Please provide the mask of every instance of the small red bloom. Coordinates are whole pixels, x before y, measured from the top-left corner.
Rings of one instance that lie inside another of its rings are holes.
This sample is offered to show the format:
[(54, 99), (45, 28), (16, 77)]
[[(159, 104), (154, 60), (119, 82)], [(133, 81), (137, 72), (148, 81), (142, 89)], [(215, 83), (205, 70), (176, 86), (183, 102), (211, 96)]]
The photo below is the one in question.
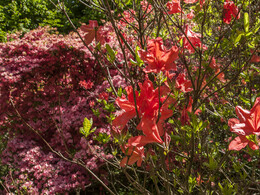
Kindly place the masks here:
[(163, 45), (163, 41), (162, 38), (158, 37), (159, 38), (153, 39), (148, 41), (148, 51), (140, 50), (139, 51), (140, 58), (148, 65), (145, 69), (144, 67), (144, 72), (149, 73), (151, 72), (158, 73), (162, 71), (176, 70), (176, 64), (173, 62), (178, 59), (178, 48), (174, 45), (170, 50), (166, 50)]
[(239, 106), (236, 107), (236, 112), (239, 119), (234, 118), (230, 119), (229, 118), (228, 124), (230, 127), (230, 131), (236, 133), (238, 136), (231, 142), (229, 146), (229, 150), (240, 150), (249, 144), (250, 147), (254, 150), (259, 148), (259, 142), (257, 139), (258, 144), (257, 144), (251, 140), (248, 139), (248, 136), (253, 135), (259, 136), (260, 134), (260, 97), (258, 97), (255, 102), (254, 106), (253, 107), (250, 111), (246, 110), (245, 110)]
[(180, 4), (180, 0), (171, 0), (173, 1), (169, 1), (166, 5), (169, 11), (168, 10), (168, 14), (171, 14), (178, 13), (182, 12)]
[[(200, 37), (202, 36), (198, 33), (193, 32), (187, 25), (186, 28), (185, 32), (186, 36), (183, 35), (183, 40), (184, 48), (189, 50), (188, 51), (191, 53), (194, 53), (195, 52), (194, 48), (199, 47), (197, 48), (201, 47), (201, 42)], [(207, 47), (203, 46), (203, 49), (207, 49)], [(186, 37), (187, 35), (187, 39)], [(189, 38), (189, 42), (188, 40)], [(193, 44), (193, 48), (192, 46)]]
[(211, 62), (209, 66), (209, 67), (213, 69), (217, 69), (219, 67), (217, 63), (216, 62), (215, 58), (213, 57)]
[(185, 93), (188, 92), (192, 91), (193, 89), (192, 90), (192, 85), (191, 81), (186, 79), (185, 76), (185, 75), (186, 74), (182, 73), (180, 74), (179, 74), (176, 80), (176, 88)]
[(103, 92), (99, 94), (99, 99), (102, 99), (103, 101), (103, 99), (107, 101), (109, 97), (109, 94), (105, 92)]
[[(260, 61), (260, 56), (259, 56), (255, 54), (256, 55), (253, 55), (250, 61), (250, 62), (255, 63), (259, 63)], [(251, 53), (253, 53), (253, 50), (251, 50)]]
[(88, 25), (84, 24), (80, 27), (81, 30), (87, 33), (84, 38), (84, 40), (87, 45), (91, 43), (94, 40), (95, 36), (98, 42), (100, 38), (100, 36), (98, 32), (98, 22), (95, 20), (89, 20), (89, 24)]
[(122, 151), (127, 155), (120, 163), (121, 168), (122, 167), (125, 167), (126, 165), (127, 164), (131, 166), (132, 165), (136, 162), (137, 162), (137, 166), (139, 166), (140, 167), (144, 157), (144, 148), (143, 146), (139, 147), (133, 146), (128, 144), (124, 147), (121, 147)]
[(189, 19), (194, 19), (192, 18), (196, 15), (194, 15), (194, 10), (190, 10), (192, 11), (188, 14), (187, 15), (188, 20)]
[(200, 7), (202, 8), (205, 3), (205, 0), (200, 0)]
[[(225, 76), (225, 75), (222, 71), (217, 77), (220, 81), (224, 83), (225, 81), (226, 83)], [(216, 73), (217, 75), (220, 71), (220, 68), (216, 69), (215, 75)]]
[(90, 80), (86, 82), (85, 79), (84, 81), (80, 81), (79, 84), (81, 86), (87, 90), (92, 88), (94, 84), (92, 84), (94, 83), (90, 81)]
[(226, 2), (224, 2), (224, 12), (223, 10), (224, 14), (223, 12), (224, 16), (223, 21), (228, 24), (230, 24), (232, 17), (231, 15), (233, 15), (234, 18), (238, 19), (240, 18), (240, 14), (238, 9), (237, 6), (235, 6), (234, 2), (229, 0), (226, 0)]
[[(192, 108), (193, 100), (190, 96), (189, 101), (189, 103), (187, 107), (183, 109), (181, 113), (181, 117), (180, 120), (182, 125), (188, 125), (191, 123), (189, 122), (190, 120), (188, 113), (191, 113), (192, 112)], [(200, 112), (201, 114), (201, 110), (199, 109), (198, 109), (194, 112), (194, 114), (199, 115)]]

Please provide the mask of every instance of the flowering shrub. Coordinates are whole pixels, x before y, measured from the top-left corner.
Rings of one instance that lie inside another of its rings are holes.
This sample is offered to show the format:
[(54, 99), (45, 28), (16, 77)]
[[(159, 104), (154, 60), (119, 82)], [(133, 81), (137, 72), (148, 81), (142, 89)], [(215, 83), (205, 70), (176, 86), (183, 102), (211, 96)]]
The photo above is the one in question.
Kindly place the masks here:
[[(143, 1), (139, 4), (134, 0), (130, 10), (124, 3), (114, 2), (115, 8), (107, 0), (91, 5), (103, 11), (109, 21), (107, 25), (99, 26), (96, 21), (90, 21), (77, 31), (79, 38), (74, 33), (64, 38), (57, 35), (51, 35), (40, 29), (31, 32), (21, 39), (2, 45), (3, 61), (1, 93), (4, 113), (1, 117), (4, 130), (15, 127), (16, 133), (11, 137), (3, 154), (5, 164), (9, 164), (16, 170), (25, 165), (26, 169), (13, 174), (30, 176), (32, 183), (25, 182), (23, 176), (16, 181), (16, 188), (10, 184), (12, 175), (7, 177), (5, 185), (9, 188), (44, 193), (43, 184), (35, 180), (39, 178), (47, 182), (51, 181), (49, 193), (60, 193), (77, 188), (84, 188), (91, 180), (90, 174), (107, 190), (112, 194), (130, 192), (144, 194), (170, 194), (174, 192), (182, 194), (202, 193), (231, 194), (236, 193), (259, 192), (259, 127), (259, 89), (257, 59), (258, 46), (256, 33), (259, 28), (259, 20), (254, 20), (256, 7), (250, 4), (250, 17), (248, 9), (249, 2), (244, 0), (236, 2), (229, 1), (221, 2), (188, 0), (184, 1)], [(100, 167), (104, 161), (113, 168), (107, 166), (111, 179), (110, 183), (104, 178), (97, 177), (98, 172), (105, 174)], [(66, 180), (73, 184), (59, 188), (51, 185), (65, 178), (64, 174), (75, 176)], [(41, 165), (39, 161), (40, 156), (46, 157), (41, 171), (35, 171), (35, 166)], [(66, 171), (58, 166), (54, 166), (53, 162), (67, 166), (74, 164)], [(20, 146), (13, 146), (11, 142), (30, 143), (28, 147)], [(233, 140), (228, 128), (239, 136)], [(238, 119), (232, 119), (235, 105)], [(249, 111), (242, 109), (242, 104), (247, 107), (254, 107)], [(85, 172), (77, 172), (75, 167), (80, 166)], [(15, 162), (17, 151), (21, 151), (19, 158)], [(36, 154), (31, 163), (31, 152)], [(239, 14), (243, 15), (243, 21), (239, 20)], [(52, 174), (59, 173), (57, 180)], [(250, 174), (258, 175), (251, 179)], [(23, 41), (29, 40), (25, 47)], [(233, 151), (243, 149), (241, 153)], [(49, 155), (53, 155), (54, 160), (50, 159)], [(19, 49), (21, 41), (23, 50)], [(43, 46), (42, 50), (38, 49), (39, 45)], [(130, 186), (124, 186), (127, 181)], [(83, 120), (83, 127), (79, 128)], [(243, 31), (236, 30), (242, 27)], [(52, 171), (57, 167), (58, 171)]]
[[(80, 135), (79, 130), (85, 117), (93, 118), (95, 122), (100, 124), (95, 133), (110, 133), (110, 127), (105, 123), (104, 116), (96, 117), (90, 109), (99, 109), (97, 105), (91, 105), (91, 101), (95, 100), (103, 92), (108, 88), (108, 83), (104, 82), (100, 69), (92, 55), (84, 46), (79, 38), (74, 33), (65, 37), (55, 34), (49, 34), (50, 28), (40, 28), (27, 33), (24, 37), (0, 45), (1, 55), (1, 86), (1, 98), (0, 102), (1, 108), (1, 133), (9, 131), (9, 139), (6, 148), (1, 157), (2, 163), (8, 165), (13, 171), (12, 175), (6, 176), (5, 180), (7, 189), (33, 194), (40, 193), (63, 193), (79, 188), (83, 189), (92, 182), (92, 178), (80, 166), (64, 160), (49, 151), (38, 135), (29, 128), (35, 129), (49, 143), (51, 147), (68, 157), (82, 160), (89, 169), (97, 172), (104, 161), (97, 157), (96, 153), (106, 159), (110, 159), (112, 155), (106, 155), (102, 146), (96, 145), (97, 141), (91, 140), (86, 142)], [(122, 78), (111, 73), (113, 83), (124, 85)], [(17, 115), (16, 110), (21, 114), (22, 119)], [(27, 126), (23, 121), (29, 124)]]

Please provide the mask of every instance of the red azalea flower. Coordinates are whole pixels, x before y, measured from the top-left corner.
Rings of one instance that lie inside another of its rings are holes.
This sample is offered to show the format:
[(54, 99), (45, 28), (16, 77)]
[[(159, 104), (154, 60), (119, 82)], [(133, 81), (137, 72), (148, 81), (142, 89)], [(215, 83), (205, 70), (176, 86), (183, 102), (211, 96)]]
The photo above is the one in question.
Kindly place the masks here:
[[(154, 142), (163, 143), (163, 142), (160, 136), (164, 134), (162, 126), (164, 121), (172, 115), (172, 110), (169, 110), (168, 107), (170, 103), (170, 99), (165, 102), (160, 108), (160, 117), (157, 123), (159, 112), (159, 99), (158, 97), (159, 93), (158, 88), (154, 89), (151, 81), (147, 80), (142, 84), (138, 83), (141, 90), (140, 94), (135, 90), (136, 98), (136, 105), (138, 114), (141, 120), (136, 129), (142, 130), (146, 138), (139, 138), (143, 142), (150, 142), (148, 143)], [(113, 122), (113, 125), (118, 127), (122, 130), (130, 119), (137, 115), (136, 114), (135, 105), (132, 87), (127, 87), (126, 89), (128, 96), (128, 101), (125, 97), (116, 99), (116, 102), (122, 110), (117, 116)], [(162, 86), (160, 89), (160, 95), (162, 98), (160, 100), (161, 104), (167, 98), (162, 96), (166, 95), (169, 91), (168, 87)]]
[(92, 88), (94, 84), (92, 84), (94, 83), (90, 81), (90, 80), (86, 82), (85, 79), (84, 81), (80, 81), (79, 84), (81, 86), (87, 90)]
[(234, 18), (239, 19), (240, 17), (240, 13), (238, 13), (238, 9), (237, 6), (235, 6), (234, 2), (229, 0), (226, 0), (226, 2), (224, 2), (224, 16), (223, 21), (228, 24), (230, 24), (232, 16), (231, 16), (232, 14)]
[[(211, 62), (209, 66), (211, 68), (214, 70), (215, 70), (215, 75), (219, 73), (221, 69), (220, 70), (220, 65), (216, 63), (215, 58), (213, 57)], [(225, 74), (223, 72), (221, 73), (216, 77), (220, 80), (220, 81), (224, 83), (225, 82), (226, 82), (225, 78)]]
[(99, 99), (105, 100), (108, 101), (109, 95), (108, 93), (104, 92), (103, 92), (99, 94)]
[(185, 93), (188, 92), (192, 91), (194, 89), (190, 88), (193, 86), (192, 85), (191, 81), (186, 79), (185, 76), (185, 75), (186, 74), (183, 73), (179, 74), (176, 80), (176, 88)]
[(121, 147), (122, 151), (127, 155), (120, 163), (121, 168), (122, 167), (125, 167), (126, 165), (127, 164), (131, 166), (132, 165), (136, 162), (137, 162), (137, 166), (139, 166), (140, 168), (143, 159), (144, 157), (144, 148), (143, 146), (139, 147), (133, 146), (128, 144), (124, 147)]
[[(186, 28), (185, 32), (186, 36), (183, 36), (183, 40), (184, 48), (189, 50), (188, 51), (191, 53), (194, 53), (195, 52), (194, 48), (193, 48), (194, 47), (196, 48), (197, 46), (198, 48), (201, 47), (201, 42), (200, 37), (202, 36), (198, 33), (193, 32), (187, 25)], [(203, 49), (207, 49), (207, 47), (203, 46)], [(186, 37), (187, 35), (188, 39)], [(189, 38), (190, 42), (188, 40)], [(192, 47), (192, 44), (193, 46), (193, 47)]]
[(169, 9), (168, 14), (170, 14), (178, 13), (182, 12), (180, 4), (180, 0), (173, 0), (171, 1), (170, 1), (166, 4), (168, 11)]
[[(234, 118), (230, 119), (229, 118), (228, 124), (230, 127), (230, 131), (236, 133), (238, 136), (231, 142), (229, 146), (229, 150), (240, 150), (249, 144), (250, 147), (254, 150), (259, 148), (259, 141), (257, 140), (252, 141), (252, 139), (250, 139), (250, 135), (256, 135), (256, 136), (260, 135), (260, 97), (258, 97), (255, 102), (254, 106), (253, 107), (250, 111), (246, 110), (245, 110), (239, 106), (236, 107), (236, 112), (239, 119)], [(255, 143), (258, 142), (258, 144)]]
[[(225, 77), (225, 75), (222, 71), (217, 77), (221, 82), (225, 83), (226, 82)], [(220, 71), (220, 68), (216, 69), (215, 75), (216, 73), (217, 75)]]
[(170, 50), (166, 50), (163, 45), (163, 41), (162, 38), (158, 37), (159, 38), (153, 39), (148, 41), (148, 51), (140, 50), (139, 51), (140, 58), (148, 65), (145, 69), (144, 67), (144, 72), (149, 73), (151, 72), (158, 73), (161, 71), (176, 70), (176, 64), (173, 62), (178, 59), (178, 48), (174, 45)]
[(250, 61), (250, 62), (255, 63), (259, 63), (260, 61), (260, 56), (254, 55), (253, 55)]
[(81, 30), (87, 33), (84, 37), (84, 40), (87, 45), (91, 43), (94, 39), (95, 37), (97, 41), (102, 41), (103, 39), (102, 40), (101, 30), (98, 26), (98, 22), (95, 20), (89, 20), (89, 24), (88, 25), (84, 24), (80, 27)]
[(192, 18), (196, 15), (194, 15), (194, 10), (190, 10), (192, 11), (188, 14), (187, 15), (188, 20), (189, 19), (194, 19)]
[(210, 68), (214, 69), (218, 69), (219, 67), (217, 63), (216, 62), (215, 58), (213, 56), (211, 63), (209, 65)]
[[(256, 55), (253, 55), (250, 61), (250, 62), (255, 63), (259, 63), (260, 61), (260, 56), (259, 56), (255, 54)], [(253, 53), (253, 50), (249, 51), (252, 53)], [(258, 52), (259, 52), (259, 51), (258, 50)]]

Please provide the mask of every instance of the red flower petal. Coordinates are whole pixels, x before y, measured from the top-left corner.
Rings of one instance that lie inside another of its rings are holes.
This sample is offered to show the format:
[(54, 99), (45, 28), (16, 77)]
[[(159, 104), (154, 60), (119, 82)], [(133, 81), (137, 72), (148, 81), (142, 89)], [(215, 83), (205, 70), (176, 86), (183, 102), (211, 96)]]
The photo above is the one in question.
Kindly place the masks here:
[(238, 151), (242, 149), (247, 146), (249, 141), (244, 137), (239, 136), (237, 137), (232, 141), (231, 142), (229, 145), (229, 150), (236, 150)]

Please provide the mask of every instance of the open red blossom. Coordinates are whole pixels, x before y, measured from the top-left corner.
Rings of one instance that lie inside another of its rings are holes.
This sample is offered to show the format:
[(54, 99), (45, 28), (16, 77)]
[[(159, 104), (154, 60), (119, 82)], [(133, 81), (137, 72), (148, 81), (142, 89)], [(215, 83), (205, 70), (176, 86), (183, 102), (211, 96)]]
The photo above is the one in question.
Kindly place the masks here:
[(218, 69), (219, 67), (219, 66), (216, 62), (215, 58), (213, 57), (210, 64), (209, 65), (210, 68), (214, 69)]
[(229, 0), (226, 0), (226, 2), (224, 2), (224, 14), (223, 12), (224, 16), (223, 21), (228, 24), (230, 24), (232, 18), (232, 14), (234, 18), (238, 19), (240, 18), (240, 14), (238, 9), (237, 6), (235, 6), (234, 2)]
[[(165, 96), (169, 91), (168, 87), (162, 86), (160, 88), (160, 101), (165, 103), (159, 107), (159, 92), (158, 88), (154, 89), (151, 81), (147, 80), (142, 84), (138, 83), (141, 90), (140, 94), (135, 90), (137, 112), (141, 120), (136, 129), (142, 130), (146, 137), (144, 139), (143, 137), (139, 138), (143, 143), (147, 142), (148, 143), (154, 142), (163, 143), (161, 136), (164, 134), (163, 129), (163, 122), (172, 115), (172, 110), (169, 110), (168, 107), (171, 102), (169, 98), (167, 101)], [(128, 95), (128, 99), (124, 98), (126, 97), (116, 99), (116, 102), (122, 110), (122, 111), (117, 114), (117, 116), (113, 122), (113, 125), (119, 127), (121, 130), (125, 127), (126, 123), (136, 115), (135, 105), (132, 87), (127, 87), (126, 90)], [(160, 118), (158, 116), (160, 112)]]
[(221, 65), (217, 64), (215, 59), (213, 56), (211, 63), (210, 62), (209, 67), (213, 69), (214, 71), (215, 69), (215, 75), (219, 74), (218, 75), (217, 77), (221, 82), (225, 83), (223, 82), (226, 82), (225, 77), (225, 75), (222, 71), (219, 75), (220, 70), (221, 72), (220, 66)]
[[(198, 33), (193, 32), (187, 25), (186, 28), (185, 32), (186, 36), (183, 35), (183, 40), (184, 48), (188, 50), (190, 53), (194, 53), (195, 52), (194, 48), (200, 48), (201, 46), (201, 42), (200, 37), (202, 36)], [(207, 47), (205, 46), (203, 46), (203, 49), (207, 49)], [(187, 39), (186, 37), (187, 35)]]
[(221, 71), (219, 67), (218, 70), (217, 68), (215, 74), (218, 74), (217, 78), (222, 82), (225, 83), (226, 82), (225, 75), (222, 71), (219, 75), (220, 70)]
[(89, 24), (88, 25), (84, 24), (80, 27), (81, 30), (87, 33), (84, 38), (84, 40), (87, 45), (91, 43), (94, 39), (95, 37), (97, 41), (101, 41), (102, 39), (101, 33), (100, 32), (100, 28), (98, 26), (98, 22), (95, 20), (89, 20)]
[(189, 19), (194, 19), (192, 18), (196, 15), (194, 15), (194, 10), (190, 10), (192, 11), (188, 14), (187, 15), (188, 20)]
[(180, 0), (173, 0), (171, 1), (170, 1), (166, 4), (168, 11), (169, 9), (168, 14), (170, 14), (178, 13), (182, 12), (180, 2)]
[(178, 59), (178, 48), (175, 46), (168, 50), (165, 49), (163, 45), (163, 39), (159, 37), (158, 38), (149, 40), (148, 43), (148, 51), (140, 50), (139, 51), (140, 58), (148, 65), (145, 69), (144, 67), (144, 72), (149, 73), (151, 72), (158, 73), (162, 71), (176, 70), (176, 64), (173, 62)]
[(140, 167), (144, 157), (144, 148), (143, 146), (139, 147), (133, 146), (128, 144), (124, 147), (121, 146), (122, 151), (127, 155), (120, 163), (121, 168), (122, 167), (125, 167), (126, 165), (127, 164), (131, 166), (132, 165), (136, 162), (137, 162), (137, 166), (139, 166)]
[[(259, 63), (260, 61), (260, 56), (256, 55), (253, 55), (250, 61), (250, 62), (255, 63)], [(253, 53), (253, 50), (249, 51), (252, 53)]]
[(191, 81), (185, 78), (185, 74), (184, 73), (180, 73), (182, 74), (179, 74), (176, 80), (176, 88), (185, 93), (188, 92), (192, 91), (193, 90)]
[(254, 105), (250, 111), (244, 109), (239, 106), (236, 107), (236, 113), (239, 119), (234, 118), (230, 119), (229, 118), (228, 124), (230, 127), (230, 131), (235, 133), (239, 136), (234, 139), (230, 144), (229, 146), (229, 150), (240, 150), (249, 144), (250, 147), (255, 150), (259, 148), (259, 142), (257, 139), (258, 144), (257, 144), (250, 139), (247, 138), (251, 135), (254, 135), (259, 136), (260, 134), (260, 98), (259, 96), (256, 100)]

